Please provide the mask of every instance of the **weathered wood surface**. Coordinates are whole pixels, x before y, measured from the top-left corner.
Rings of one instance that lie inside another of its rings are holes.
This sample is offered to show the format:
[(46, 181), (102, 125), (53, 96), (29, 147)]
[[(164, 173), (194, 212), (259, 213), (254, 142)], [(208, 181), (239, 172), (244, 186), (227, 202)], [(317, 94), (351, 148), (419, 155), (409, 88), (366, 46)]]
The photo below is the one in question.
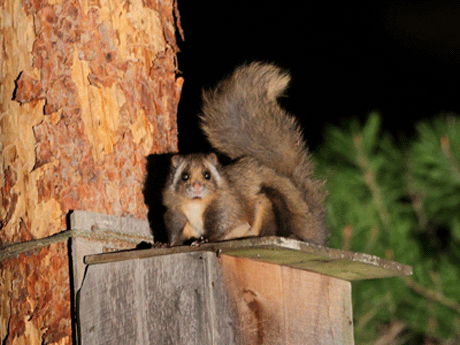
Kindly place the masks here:
[(353, 332), (351, 302), (351, 283), (343, 280), (278, 265), (224, 255), (217, 257), (213, 252), (193, 252), (131, 260), (119, 261), (89, 266), (79, 296), (79, 312), (81, 344), (182, 344), (186, 345), (229, 344), (353, 344)]
[[(183, 79), (177, 78), (175, 24), (176, 0), (146, 1), (27, 0), (5, 0), (0, 3), (0, 228), (0, 247), (46, 237), (58, 233), (67, 228), (66, 217), (70, 210), (78, 209), (120, 216), (127, 214), (145, 220), (147, 211), (142, 191), (145, 173), (145, 158), (148, 154), (177, 151), (176, 113)], [(0, 296), (0, 343), (5, 344), (28, 344), (69, 343), (71, 333), (69, 299), (54, 300), (51, 295), (67, 294), (69, 286), (67, 246), (51, 245), (27, 255), (16, 256), (1, 263), (0, 284), (2, 291), (8, 288), (8, 294)], [(61, 270), (67, 270), (67, 277), (61, 276)], [(22, 280), (21, 276), (34, 278)]]
[(132, 251), (118, 252), (96, 255), (90, 255), (85, 258), (85, 262), (89, 264), (149, 257), (177, 253), (200, 251), (211, 251), (238, 257), (242, 257), (314, 272), (350, 281), (408, 275), (412, 274), (412, 267), (392, 261), (385, 260), (369, 254), (357, 253), (319, 246), (298, 240), (279, 237), (260, 237), (227, 241), (216, 243), (208, 243), (197, 246), (186, 246), (167, 248), (158, 248)]
[[(224, 327), (225, 318), (217, 320), (214, 316), (215, 308), (222, 313), (226, 313), (225, 304), (226, 300), (222, 294), (222, 284), (214, 279), (208, 263), (211, 253), (193, 253), (167, 256), (142, 260), (133, 260), (93, 266), (87, 271), (79, 297), (79, 313), (81, 344), (90, 344), (210, 344), (209, 340), (215, 338), (218, 344), (231, 344), (231, 332)], [(223, 330), (217, 335), (212, 332), (217, 325)], [(212, 300), (212, 296), (220, 296), (218, 305)], [(212, 282), (204, 283), (210, 278)]]
[(147, 221), (138, 219), (131, 217), (122, 217), (106, 215), (92, 212), (76, 210), (70, 214), (70, 226), (72, 230), (86, 230), (95, 237), (81, 237), (75, 236), (71, 238), (72, 275), (73, 279), (74, 291), (79, 291), (86, 267), (84, 263), (84, 257), (89, 254), (104, 253), (116, 250), (131, 248), (135, 245), (131, 242), (123, 241), (115, 234), (121, 234), (125, 237), (134, 240), (136, 244), (141, 242), (141, 238), (150, 239), (153, 243), (153, 237), (149, 225)]
[(351, 283), (346, 281), (306, 271), (298, 270), (283, 266), (236, 257), (222, 255), (219, 263), (222, 269), (232, 306), (236, 306), (239, 327), (237, 331), (238, 344), (353, 344), (353, 325), (351, 295)]

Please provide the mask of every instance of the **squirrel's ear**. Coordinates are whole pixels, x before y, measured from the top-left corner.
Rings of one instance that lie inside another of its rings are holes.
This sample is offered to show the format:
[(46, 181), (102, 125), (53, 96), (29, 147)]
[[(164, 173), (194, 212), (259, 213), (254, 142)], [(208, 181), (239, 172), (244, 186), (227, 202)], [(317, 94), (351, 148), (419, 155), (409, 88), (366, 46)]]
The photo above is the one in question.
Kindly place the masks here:
[(215, 166), (217, 166), (219, 163), (218, 159), (215, 153), (209, 153), (206, 158)]
[(174, 155), (173, 157), (172, 155), (171, 162), (172, 166), (175, 168), (179, 167), (179, 165), (183, 162), (184, 158), (182, 156), (178, 155)]

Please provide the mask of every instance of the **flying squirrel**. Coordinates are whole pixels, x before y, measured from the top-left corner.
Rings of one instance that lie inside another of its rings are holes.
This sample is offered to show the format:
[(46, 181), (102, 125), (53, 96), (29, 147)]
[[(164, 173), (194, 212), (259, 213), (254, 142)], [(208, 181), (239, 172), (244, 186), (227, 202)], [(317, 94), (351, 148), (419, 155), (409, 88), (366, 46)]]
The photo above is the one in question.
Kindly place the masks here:
[(171, 160), (171, 167), (163, 193), (163, 203), (167, 209), (164, 218), (170, 245), (178, 245), (199, 239), (205, 239), (211, 242), (251, 236), (278, 236), (289, 237), (321, 245), (325, 245), (327, 234), (324, 219), (325, 212), (323, 204), (326, 194), (323, 189), (324, 181), (313, 177), (314, 167), (300, 128), (297, 119), (282, 109), (277, 100), (285, 91), (290, 80), (289, 74), (272, 64), (255, 62), (237, 68), (229, 77), (218, 83), (216, 87), (203, 93), (203, 104), (200, 116), (201, 126), (213, 148), (232, 159), (231, 164), (221, 165), (215, 153), (204, 154), (174, 155)]

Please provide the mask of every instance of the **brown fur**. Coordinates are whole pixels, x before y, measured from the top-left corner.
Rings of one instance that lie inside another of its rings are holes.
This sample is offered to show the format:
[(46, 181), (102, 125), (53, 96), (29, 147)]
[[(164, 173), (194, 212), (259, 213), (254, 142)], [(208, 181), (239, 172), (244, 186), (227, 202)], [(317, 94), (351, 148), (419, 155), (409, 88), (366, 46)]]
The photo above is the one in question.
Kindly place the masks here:
[[(239, 68), (228, 78), (219, 83), (216, 88), (203, 94), (202, 127), (213, 147), (230, 157), (235, 162), (225, 167), (220, 166), (215, 155), (197, 154), (173, 159), (169, 181), (164, 192), (164, 203), (168, 209), (165, 218), (172, 243), (181, 243), (189, 237), (201, 235), (212, 241), (240, 237), (274, 235), (293, 237), (322, 245), (326, 240), (327, 233), (324, 223), (323, 201), (326, 194), (323, 190), (323, 182), (313, 177), (313, 166), (300, 129), (295, 118), (284, 111), (277, 102), (277, 98), (286, 90), (290, 77), (272, 64), (253, 63)], [(190, 210), (199, 211), (192, 218), (201, 217), (203, 227), (198, 231), (190, 231)], [(185, 170), (190, 171), (191, 181), (181, 181), (176, 177)], [(202, 197), (191, 199), (186, 189), (195, 186), (195, 193), (202, 192)], [(205, 179), (202, 172), (208, 170), (212, 171), (210, 179)], [(184, 206), (189, 212), (186, 216)]]

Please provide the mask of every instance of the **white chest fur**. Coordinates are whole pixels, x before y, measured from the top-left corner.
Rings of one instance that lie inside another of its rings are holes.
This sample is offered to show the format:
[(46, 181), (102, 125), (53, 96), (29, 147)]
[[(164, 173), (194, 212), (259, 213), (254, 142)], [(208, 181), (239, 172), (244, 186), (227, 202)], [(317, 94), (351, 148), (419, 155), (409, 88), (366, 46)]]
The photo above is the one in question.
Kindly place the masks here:
[(206, 204), (202, 202), (198, 201), (192, 201), (183, 206), (183, 211), (189, 222), (193, 233), (191, 237), (199, 238), (204, 235), (205, 231), (204, 228), (203, 215), (205, 208)]

